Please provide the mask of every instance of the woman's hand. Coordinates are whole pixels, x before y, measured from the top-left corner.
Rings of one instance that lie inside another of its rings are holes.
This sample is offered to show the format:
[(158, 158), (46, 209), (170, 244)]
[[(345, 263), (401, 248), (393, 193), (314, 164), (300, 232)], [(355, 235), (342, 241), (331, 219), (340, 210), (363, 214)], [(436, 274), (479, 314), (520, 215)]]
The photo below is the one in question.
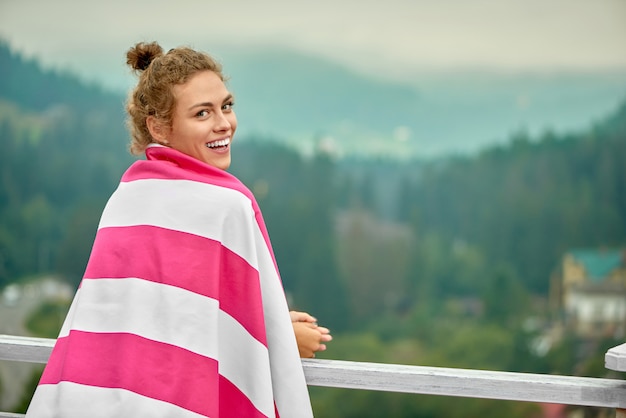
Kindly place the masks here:
[(295, 311), (291, 311), (290, 315), (296, 338), (299, 353), (301, 358), (311, 358), (315, 357), (315, 352), (326, 350), (327, 346), (323, 343), (333, 340), (327, 328), (318, 326), (315, 318), (308, 313)]

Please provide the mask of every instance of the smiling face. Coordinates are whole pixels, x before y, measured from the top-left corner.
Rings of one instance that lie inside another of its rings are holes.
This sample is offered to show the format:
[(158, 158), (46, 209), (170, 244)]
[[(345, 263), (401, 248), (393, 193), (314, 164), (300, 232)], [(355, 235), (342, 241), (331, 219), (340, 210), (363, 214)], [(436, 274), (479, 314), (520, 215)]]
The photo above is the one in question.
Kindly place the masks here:
[(176, 102), (172, 118), (172, 126), (163, 135), (162, 140), (169, 146), (177, 150), (215, 167), (225, 170), (230, 166), (231, 158), (230, 152), (232, 139), (237, 126), (236, 116), (233, 110), (234, 100), (224, 83), (217, 74), (211, 71), (202, 71), (191, 77), (187, 82), (173, 87), (173, 92)]

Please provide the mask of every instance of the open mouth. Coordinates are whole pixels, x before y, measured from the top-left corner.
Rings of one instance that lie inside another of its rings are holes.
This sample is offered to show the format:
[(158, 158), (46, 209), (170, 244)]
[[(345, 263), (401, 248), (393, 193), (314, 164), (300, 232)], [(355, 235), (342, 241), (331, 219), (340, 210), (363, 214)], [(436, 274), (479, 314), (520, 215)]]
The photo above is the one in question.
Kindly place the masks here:
[(227, 138), (207, 143), (206, 146), (210, 149), (222, 149), (227, 147), (230, 143), (230, 137)]

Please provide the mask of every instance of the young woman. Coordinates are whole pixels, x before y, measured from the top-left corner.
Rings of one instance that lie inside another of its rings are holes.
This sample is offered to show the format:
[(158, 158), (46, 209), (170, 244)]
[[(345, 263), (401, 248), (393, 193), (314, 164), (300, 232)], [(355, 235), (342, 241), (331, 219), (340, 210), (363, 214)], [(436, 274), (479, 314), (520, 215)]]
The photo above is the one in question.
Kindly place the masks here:
[(117, 417), (311, 417), (312, 413), (299, 355), (310, 357), (332, 338), (326, 328), (318, 327), (313, 317), (303, 312), (289, 312), (267, 231), (254, 196), (240, 181), (225, 171), (230, 166), (232, 141), (237, 126), (233, 97), (225, 85), (220, 65), (207, 55), (189, 48), (175, 48), (165, 54), (157, 43), (137, 44), (127, 52), (127, 63), (139, 73), (139, 82), (127, 101), (132, 153), (145, 153), (146, 159), (135, 162), (127, 171), (104, 209), (86, 271), (27, 413), (27, 417)]

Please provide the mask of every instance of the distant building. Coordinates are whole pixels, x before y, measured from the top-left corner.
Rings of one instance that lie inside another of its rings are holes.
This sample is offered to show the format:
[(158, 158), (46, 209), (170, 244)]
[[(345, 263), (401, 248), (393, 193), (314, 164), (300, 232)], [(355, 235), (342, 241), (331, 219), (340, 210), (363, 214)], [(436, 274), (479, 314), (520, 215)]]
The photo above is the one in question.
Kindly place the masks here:
[(560, 292), (562, 308), (565, 315), (565, 325), (581, 336), (590, 337), (612, 336), (623, 337), (626, 333), (626, 249), (581, 249), (568, 251), (563, 257), (561, 268)]

